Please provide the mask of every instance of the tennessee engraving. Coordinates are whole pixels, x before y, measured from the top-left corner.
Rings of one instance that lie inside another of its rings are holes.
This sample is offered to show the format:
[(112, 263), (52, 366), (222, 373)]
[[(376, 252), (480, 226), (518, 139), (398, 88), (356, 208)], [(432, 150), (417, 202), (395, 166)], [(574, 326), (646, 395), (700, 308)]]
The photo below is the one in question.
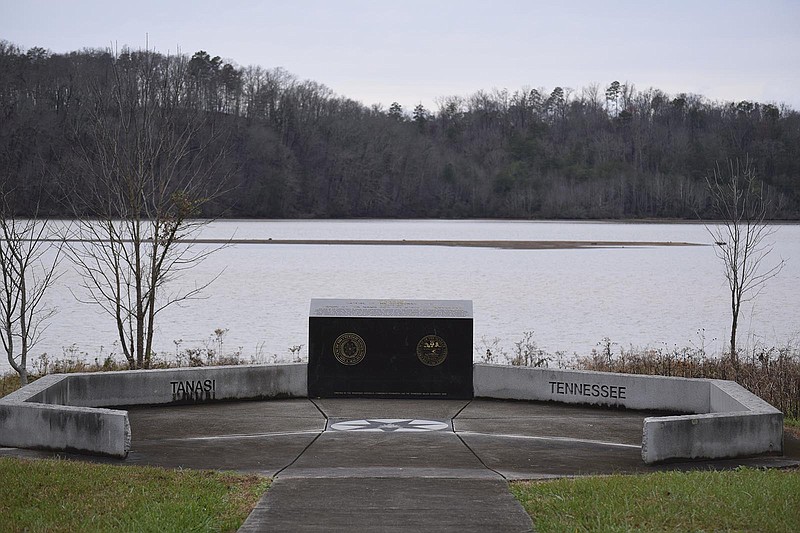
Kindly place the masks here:
[(605, 384), (572, 382), (549, 381), (551, 388), (551, 394), (582, 396), (618, 399), (626, 399), (626, 386), (617, 386)]

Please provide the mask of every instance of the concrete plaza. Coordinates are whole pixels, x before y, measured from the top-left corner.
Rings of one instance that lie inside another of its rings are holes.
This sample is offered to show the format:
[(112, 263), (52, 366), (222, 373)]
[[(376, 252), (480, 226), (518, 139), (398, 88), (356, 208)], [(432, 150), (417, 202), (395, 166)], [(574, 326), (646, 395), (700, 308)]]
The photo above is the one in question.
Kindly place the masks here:
[[(508, 491), (507, 482), (511, 480), (614, 473), (643, 473), (669, 469), (733, 468), (741, 465), (775, 467), (800, 465), (800, 441), (787, 434), (783, 456), (645, 465), (641, 458), (642, 421), (653, 412), (585, 407), (545, 402), (474, 400), (291, 399), (285, 400), (226, 402), (183, 406), (129, 407), (133, 442), (126, 460), (59, 453), (63, 457), (124, 465), (145, 464), (174, 468), (219, 469), (258, 473), (275, 478), (272, 486), (244, 525), (241, 531), (527, 531), (533, 529), (529, 518)], [(54, 453), (2, 447), (0, 455), (47, 457)]]

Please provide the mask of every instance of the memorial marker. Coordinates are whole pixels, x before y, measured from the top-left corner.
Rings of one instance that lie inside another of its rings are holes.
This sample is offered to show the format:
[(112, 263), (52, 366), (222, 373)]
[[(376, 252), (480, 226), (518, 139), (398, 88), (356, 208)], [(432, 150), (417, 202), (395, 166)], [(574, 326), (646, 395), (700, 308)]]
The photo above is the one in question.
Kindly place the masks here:
[(464, 300), (364, 300), (312, 299), (309, 319), (308, 397), (394, 397), (467, 399), (473, 397), (472, 368), (472, 341), (473, 335), (472, 302)]

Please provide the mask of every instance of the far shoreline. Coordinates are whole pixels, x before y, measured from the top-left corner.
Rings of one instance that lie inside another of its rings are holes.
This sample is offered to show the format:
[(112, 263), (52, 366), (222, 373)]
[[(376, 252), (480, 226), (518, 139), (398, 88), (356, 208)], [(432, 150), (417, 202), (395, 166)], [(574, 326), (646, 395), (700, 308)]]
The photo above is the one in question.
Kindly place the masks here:
[[(706, 220), (698, 219), (672, 218), (595, 218), (495, 218), (468, 218), (410, 217), (320, 217), (308, 216), (288, 218), (230, 217), (219, 217), (199, 220), (234, 222), (238, 221), (251, 222), (366, 222), (374, 221), (391, 222), (490, 222), (531, 223), (595, 224), (641, 224), (646, 225), (655, 224), (672, 225), (718, 225), (727, 223), (721, 219), (710, 219)], [(800, 219), (777, 219), (763, 221), (769, 225), (800, 225)]]
[[(708, 244), (666, 241), (592, 241), (546, 240), (527, 241), (513, 240), (361, 240), (345, 239), (341, 240), (329, 239), (200, 239), (180, 240), (175, 242), (187, 244), (234, 245), (314, 245), (335, 246), (339, 245), (360, 246), (431, 246), (477, 248), (491, 248), (518, 250), (585, 249), (640, 247), (708, 246)], [(51, 242), (97, 242), (83, 239), (46, 239)]]

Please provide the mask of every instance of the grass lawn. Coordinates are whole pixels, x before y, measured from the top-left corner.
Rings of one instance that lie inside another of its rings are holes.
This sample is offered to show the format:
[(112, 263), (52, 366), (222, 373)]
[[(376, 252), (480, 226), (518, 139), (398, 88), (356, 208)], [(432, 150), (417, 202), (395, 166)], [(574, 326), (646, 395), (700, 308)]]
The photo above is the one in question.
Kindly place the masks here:
[(192, 470), (168, 470), (160, 468), (104, 465), (55, 460), (21, 460), (13, 458), (0, 458), (0, 531), (227, 531), (237, 531), (269, 484), (269, 480), (260, 476)]
[(562, 531), (724, 531), (793, 532), (800, 531), (800, 470), (760, 470), (743, 468), (732, 471), (665, 472), (638, 476), (610, 476), (512, 483), (511, 490), (532, 518), (537, 532)]

